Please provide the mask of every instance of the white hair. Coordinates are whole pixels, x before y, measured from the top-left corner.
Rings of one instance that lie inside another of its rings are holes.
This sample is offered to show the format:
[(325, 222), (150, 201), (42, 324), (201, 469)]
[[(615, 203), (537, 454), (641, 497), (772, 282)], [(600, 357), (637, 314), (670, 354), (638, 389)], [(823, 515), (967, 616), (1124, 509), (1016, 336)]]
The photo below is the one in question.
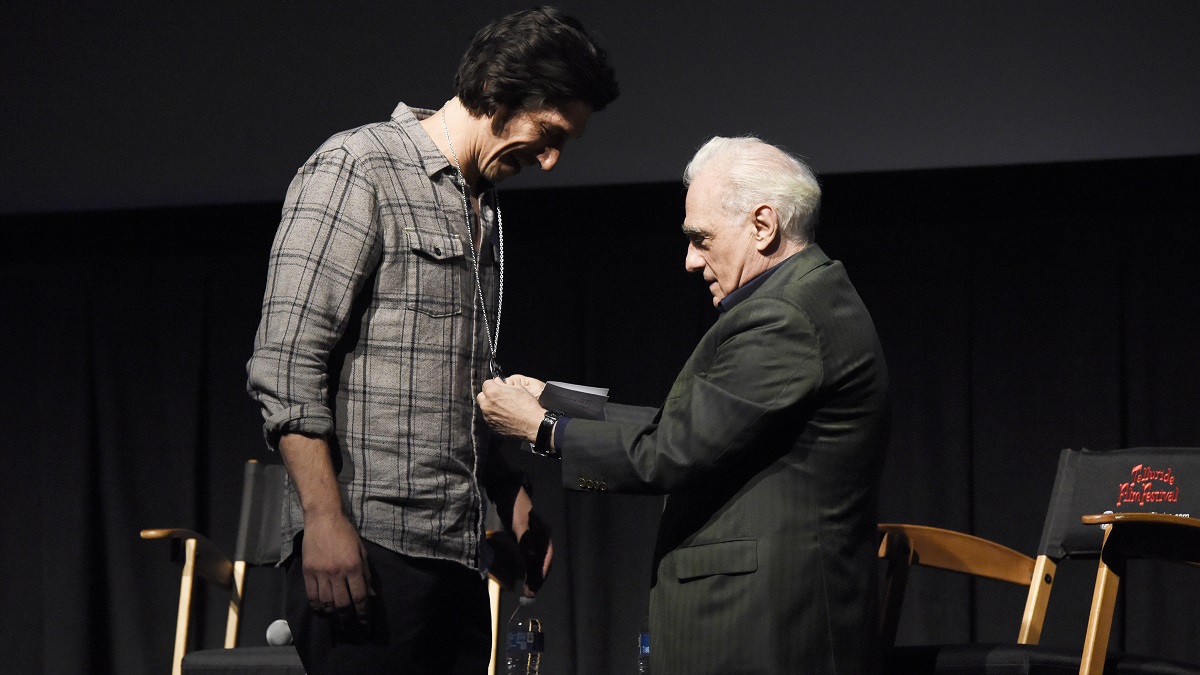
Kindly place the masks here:
[(779, 226), (782, 237), (798, 243), (814, 243), (821, 190), (814, 173), (805, 163), (786, 151), (752, 136), (734, 138), (714, 137), (701, 146), (684, 170), (683, 180), (686, 187), (711, 164), (723, 172), (724, 193), (719, 201), (732, 216), (741, 217), (760, 204), (771, 205), (779, 215)]

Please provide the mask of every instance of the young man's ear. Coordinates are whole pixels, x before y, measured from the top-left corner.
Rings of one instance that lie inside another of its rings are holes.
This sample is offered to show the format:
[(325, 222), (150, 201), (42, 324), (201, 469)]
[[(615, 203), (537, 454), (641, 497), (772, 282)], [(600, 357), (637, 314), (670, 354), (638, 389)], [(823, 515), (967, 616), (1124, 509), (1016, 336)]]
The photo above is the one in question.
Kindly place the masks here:
[(514, 115), (514, 110), (504, 105), (500, 105), (492, 115), (490, 119), (490, 126), (493, 134), (498, 135), (502, 132), (508, 122)]

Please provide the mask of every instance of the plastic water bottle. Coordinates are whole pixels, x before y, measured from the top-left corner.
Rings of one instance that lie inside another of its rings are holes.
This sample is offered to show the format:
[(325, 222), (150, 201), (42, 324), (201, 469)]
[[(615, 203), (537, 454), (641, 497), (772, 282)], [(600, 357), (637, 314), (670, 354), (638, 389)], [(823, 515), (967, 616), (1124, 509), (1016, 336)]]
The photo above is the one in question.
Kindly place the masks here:
[(540, 675), (540, 665), (544, 644), (544, 636), (540, 620), (533, 616), (533, 598), (521, 597), (519, 606), (514, 612), (508, 624), (507, 630), (506, 649), (507, 675)]
[(648, 615), (642, 619), (639, 629), (638, 640), (638, 671), (639, 675), (648, 675), (651, 673), (650, 664), (650, 643), (649, 620)]

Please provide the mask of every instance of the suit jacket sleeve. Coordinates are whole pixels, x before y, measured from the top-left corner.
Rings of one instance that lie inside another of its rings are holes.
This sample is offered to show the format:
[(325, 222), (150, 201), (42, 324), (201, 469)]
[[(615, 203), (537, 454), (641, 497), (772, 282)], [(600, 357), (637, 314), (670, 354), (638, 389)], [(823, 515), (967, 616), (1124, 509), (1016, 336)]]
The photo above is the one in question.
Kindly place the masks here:
[(719, 320), (689, 359), (655, 418), (646, 424), (573, 420), (563, 434), (562, 458), (564, 487), (609, 490), (629, 493), (666, 494), (697, 472), (713, 470), (723, 463), (740, 461), (747, 452), (759, 451), (755, 442), (788, 412), (811, 403), (810, 397), (821, 388), (823, 373), (819, 334), (813, 323), (799, 307), (779, 297), (748, 298)]
[(618, 423), (643, 425), (652, 423), (656, 419), (659, 408), (607, 403), (604, 410), (605, 414), (604, 420)]

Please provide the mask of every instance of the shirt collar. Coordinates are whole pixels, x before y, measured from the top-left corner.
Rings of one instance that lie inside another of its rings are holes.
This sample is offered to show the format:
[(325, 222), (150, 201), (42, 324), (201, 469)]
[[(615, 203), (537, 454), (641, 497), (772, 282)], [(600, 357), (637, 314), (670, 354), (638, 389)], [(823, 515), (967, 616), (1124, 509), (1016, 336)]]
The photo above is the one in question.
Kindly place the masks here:
[(768, 269), (751, 280), (728, 294), (718, 304), (718, 309), (721, 314), (725, 313), (750, 296), (780, 267), (782, 262)]
[(423, 165), (428, 176), (432, 177), (438, 173), (452, 168), (448, 160), (441, 152), (425, 130), (420, 124), (421, 121), (434, 115), (436, 111), (429, 109), (410, 107), (402, 102), (397, 105), (391, 116), (391, 120), (400, 126), (416, 146), (421, 157)]
[(730, 293), (718, 303), (718, 311), (723, 314), (748, 298), (778, 270), (788, 264), (804, 259), (810, 260), (814, 266), (819, 266), (829, 260), (816, 244), (810, 243), (803, 248)]

